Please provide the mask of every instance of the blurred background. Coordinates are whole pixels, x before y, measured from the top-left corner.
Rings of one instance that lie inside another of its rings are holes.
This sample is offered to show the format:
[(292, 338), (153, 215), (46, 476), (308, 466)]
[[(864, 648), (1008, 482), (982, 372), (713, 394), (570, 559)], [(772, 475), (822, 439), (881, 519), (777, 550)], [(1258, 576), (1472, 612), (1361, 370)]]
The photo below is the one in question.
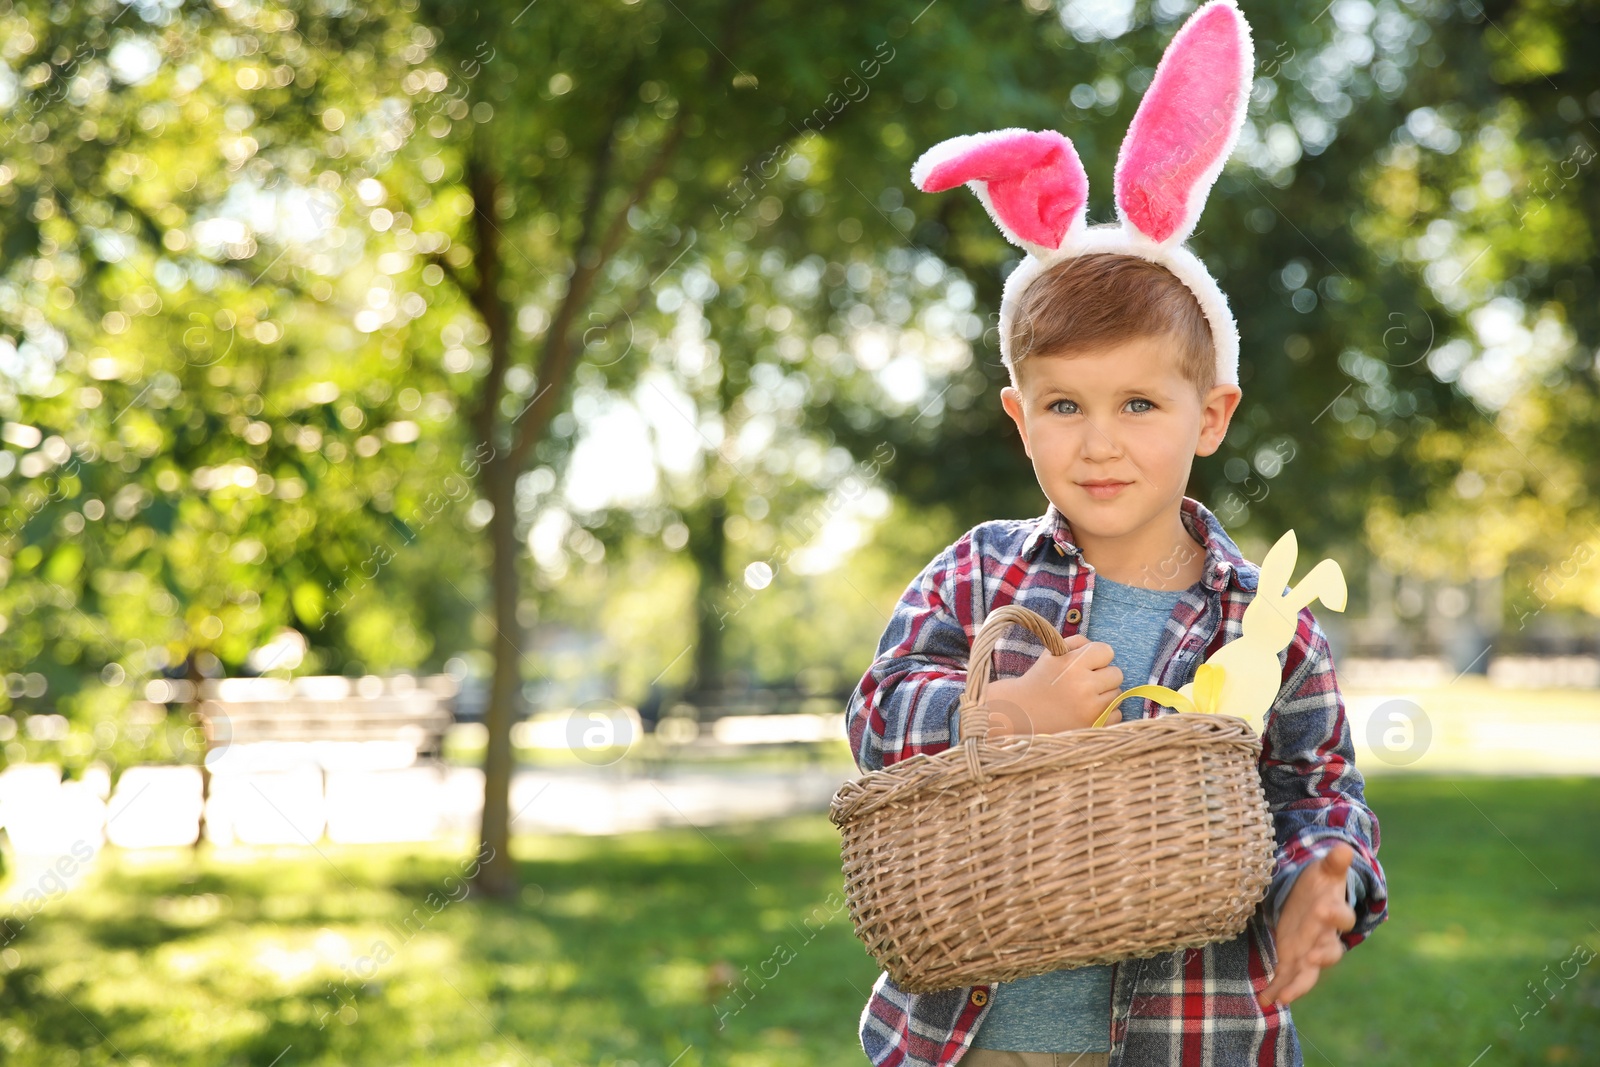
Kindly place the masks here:
[[(1091, 174), (1090, 220), (1110, 220), (1114, 154), (1186, 0), (438, 3), (433, 0), (0, 3), (0, 1051), (14, 1064), (500, 1064), (674, 1067), (863, 1063), (855, 1026), (878, 970), (851, 931), (827, 800), (855, 768), (841, 714), (900, 593), (933, 555), (978, 521), (1040, 515), (1046, 504), (998, 397), (997, 299), (1016, 257), (971, 195), (915, 193), (908, 170), (922, 150), (953, 135), (1017, 126), (1070, 134)], [(1240, 319), (1243, 402), (1221, 450), (1196, 462), (1188, 492), (1213, 509), (1251, 559), (1293, 526), (1304, 562), (1336, 558), (1352, 588), (1345, 613), (1321, 609), (1389, 875), (1391, 918), (1293, 1007), (1308, 1064), (1600, 1063), (1600, 784), (1600, 302), (1597, 297), (1600, 5), (1586, 0), (1244, 0), (1258, 61), (1246, 128), (1192, 239)]]

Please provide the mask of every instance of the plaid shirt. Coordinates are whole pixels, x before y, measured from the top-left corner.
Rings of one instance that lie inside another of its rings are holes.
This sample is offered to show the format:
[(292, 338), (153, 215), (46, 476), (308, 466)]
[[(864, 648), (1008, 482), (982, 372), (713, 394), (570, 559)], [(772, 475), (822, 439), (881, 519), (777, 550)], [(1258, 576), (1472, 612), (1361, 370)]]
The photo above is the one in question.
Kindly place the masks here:
[[(1240, 936), (1194, 949), (1113, 963), (1109, 1067), (1229, 1067), (1248, 1063), (1288, 1067), (1304, 1063), (1288, 1007), (1260, 1008), (1256, 999), (1274, 973), (1276, 955), (1272, 927), (1294, 877), (1339, 840), (1352, 845), (1356, 925), (1339, 937), (1351, 948), (1387, 917), (1386, 879), (1376, 856), (1380, 841), (1378, 819), (1367, 806), (1326, 636), (1306, 607), (1290, 644), (1281, 652), (1283, 684), (1268, 715), (1259, 769), (1275, 825), (1276, 865), (1268, 893)], [(971, 642), (988, 612), (1012, 602), (1026, 606), (1052, 621), (1064, 636), (1085, 629), (1093, 598), (1094, 572), (1072, 540), (1066, 517), (1052, 504), (1041, 518), (982, 522), (940, 553), (907, 588), (883, 634), (876, 657), (847, 704), (846, 725), (857, 764), (863, 772), (950, 747), (958, 737), (956, 710), (966, 682)], [(1176, 690), (1193, 679), (1198, 665), (1241, 633), (1241, 619), (1256, 590), (1259, 567), (1245, 560), (1216, 517), (1196, 499), (1182, 498), (1181, 521), (1205, 552), (1204, 577), (1184, 593), (1167, 624), (1149, 681)], [(861, 1045), (874, 1067), (946, 1067), (962, 1058), (985, 1017), (994, 983), (918, 995), (904, 992), (882, 972), (859, 1021)], [(1016, 626), (996, 646), (996, 677), (1020, 676), (1044, 649), (1032, 633)], [(1145, 698), (1144, 717), (1176, 713)]]

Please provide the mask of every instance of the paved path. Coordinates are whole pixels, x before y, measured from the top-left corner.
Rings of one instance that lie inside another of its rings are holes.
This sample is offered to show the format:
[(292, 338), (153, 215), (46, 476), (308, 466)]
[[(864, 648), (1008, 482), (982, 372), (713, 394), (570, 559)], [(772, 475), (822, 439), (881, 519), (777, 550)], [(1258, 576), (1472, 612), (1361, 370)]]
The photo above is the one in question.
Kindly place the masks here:
[[(428, 766), (376, 771), (257, 770), (213, 775), (205, 829), (207, 839), (218, 844), (307, 845), (325, 840), (341, 843), (424, 841), (479, 828), (484, 780), (480, 768)], [(705, 826), (825, 810), (834, 791), (853, 773), (851, 768), (692, 769), (666, 766), (647, 773), (625, 764), (602, 768), (518, 769), (513, 778), (510, 796), (514, 833), (612, 834), (677, 825)], [(132, 849), (193, 845), (200, 831), (201, 781), (196, 767), (135, 767), (125, 772), (109, 796), (105, 780), (62, 782), (54, 764), (16, 765), (0, 773), (0, 822), (6, 826), (17, 870), (3, 899), (15, 900), (32, 889), (50, 891), (77, 880), (105, 843)]]

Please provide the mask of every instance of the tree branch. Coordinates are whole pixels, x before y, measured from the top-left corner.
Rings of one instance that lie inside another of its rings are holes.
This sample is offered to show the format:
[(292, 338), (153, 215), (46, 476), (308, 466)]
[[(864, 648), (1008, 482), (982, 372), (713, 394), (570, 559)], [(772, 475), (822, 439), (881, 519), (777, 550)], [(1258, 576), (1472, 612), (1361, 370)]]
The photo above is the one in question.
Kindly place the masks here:
[(431, 263), (438, 265), (446, 276), (451, 280), (463, 297), (470, 301), (475, 288), (474, 284), (457, 270), (439, 253), (430, 253), (426, 258)]
[[(579, 311), (587, 301), (602, 268), (613, 257), (625, 239), (628, 213), (641, 202), (668, 168), (682, 139), (686, 118), (681, 108), (673, 125), (651, 161), (638, 176), (599, 242), (591, 241), (600, 202), (604, 191), (598, 183), (602, 175), (597, 165), (597, 183), (590, 190), (576, 264), (565, 297), (545, 337), (537, 375), (535, 399), (520, 417), (512, 447), (512, 463), (520, 469), (552, 418), (564, 384), (583, 347), (569, 336)], [(607, 169), (616, 127), (614, 121), (605, 150)]]
[(684, 132), (684, 117), (681, 110), (674, 125), (662, 142), (655, 157), (642, 173), (632, 188), (626, 201), (617, 213), (600, 244), (594, 274), (612, 258), (626, 236), (627, 217), (632, 208), (639, 204), (663, 175), (675, 154)]

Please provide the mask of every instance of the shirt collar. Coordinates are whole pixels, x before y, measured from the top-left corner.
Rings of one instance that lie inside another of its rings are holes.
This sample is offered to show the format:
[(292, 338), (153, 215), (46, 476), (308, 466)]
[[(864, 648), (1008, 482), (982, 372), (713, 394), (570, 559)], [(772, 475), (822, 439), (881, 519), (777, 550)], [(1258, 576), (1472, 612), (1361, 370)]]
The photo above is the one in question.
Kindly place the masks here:
[[(1230, 582), (1237, 588), (1252, 592), (1256, 589), (1259, 572), (1255, 565), (1244, 559), (1238, 547), (1212, 512), (1196, 499), (1184, 495), (1180, 507), (1180, 519), (1191, 534), (1205, 548), (1206, 560), (1202, 583), (1208, 588), (1219, 592), (1225, 590)], [(1022, 548), (1023, 555), (1028, 556), (1041, 546), (1055, 546), (1064, 557), (1082, 563), (1081, 549), (1074, 543), (1070, 525), (1065, 515), (1051, 502), (1030, 533)]]

